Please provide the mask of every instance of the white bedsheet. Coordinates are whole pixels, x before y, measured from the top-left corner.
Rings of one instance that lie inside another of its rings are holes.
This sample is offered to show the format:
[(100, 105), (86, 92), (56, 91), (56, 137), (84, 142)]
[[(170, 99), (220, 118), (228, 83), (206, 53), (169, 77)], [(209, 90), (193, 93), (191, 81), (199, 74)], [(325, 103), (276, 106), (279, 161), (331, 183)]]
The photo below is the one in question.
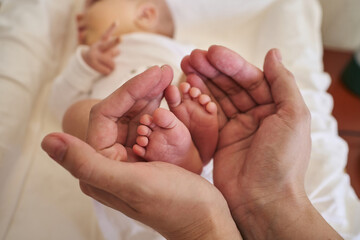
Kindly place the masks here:
[[(81, 1), (65, 0), (60, 1), (46, 0), (4, 0), (0, 9), (0, 217), (0, 239), (102, 239), (97, 225), (90, 200), (80, 192), (76, 182), (69, 174), (52, 162), (40, 148), (41, 139), (47, 133), (60, 130), (59, 124), (49, 113), (47, 102), (50, 84), (75, 46), (75, 32), (74, 17), (81, 5)], [(326, 92), (330, 82), (329, 76), (323, 72), (321, 39), (320, 32), (321, 13), (317, 0), (228, 0), (224, 1), (210, 0), (169, 0), (177, 25), (176, 39), (205, 48), (214, 43), (228, 46), (234, 49), (251, 62), (261, 67), (266, 51), (271, 48), (276, 47), (282, 51), (284, 62), (296, 76), (298, 84), (312, 113), (312, 135), (313, 147), (310, 164), (306, 180), (306, 189), (314, 205), (331, 225), (341, 234), (348, 239), (360, 239), (360, 204), (349, 184), (349, 178), (344, 172), (347, 156), (347, 145), (337, 134), (337, 123), (331, 115), (332, 99)]]

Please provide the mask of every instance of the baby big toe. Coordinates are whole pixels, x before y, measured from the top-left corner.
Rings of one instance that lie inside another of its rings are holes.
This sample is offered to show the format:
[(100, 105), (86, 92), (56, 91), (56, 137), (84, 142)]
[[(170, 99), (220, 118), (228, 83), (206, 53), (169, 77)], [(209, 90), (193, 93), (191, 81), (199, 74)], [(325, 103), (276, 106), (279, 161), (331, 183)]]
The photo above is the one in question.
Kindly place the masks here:
[(211, 102), (207, 103), (205, 108), (208, 112), (212, 114), (216, 114), (217, 112), (217, 107), (215, 103), (214, 102)]
[(153, 118), (155, 124), (160, 127), (163, 128), (169, 129), (175, 127), (177, 124), (178, 119), (176, 117), (173, 113), (165, 109), (160, 108), (154, 111)]

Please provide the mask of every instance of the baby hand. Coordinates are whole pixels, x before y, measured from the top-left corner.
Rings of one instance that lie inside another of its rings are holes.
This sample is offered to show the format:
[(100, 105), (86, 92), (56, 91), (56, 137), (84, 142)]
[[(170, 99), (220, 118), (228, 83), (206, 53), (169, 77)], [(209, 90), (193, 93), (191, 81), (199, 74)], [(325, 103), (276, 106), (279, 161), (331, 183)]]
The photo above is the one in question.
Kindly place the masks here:
[(119, 42), (119, 37), (113, 38), (111, 37), (113, 33), (116, 28), (116, 24), (114, 22), (105, 32), (98, 41), (91, 45), (90, 48), (82, 53), (82, 56), (85, 62), (91, 67), (102, 74), (107, 75), (111, 73), (115, 69), (114, 57), (118, 55), (120, 51), (116, 48)]

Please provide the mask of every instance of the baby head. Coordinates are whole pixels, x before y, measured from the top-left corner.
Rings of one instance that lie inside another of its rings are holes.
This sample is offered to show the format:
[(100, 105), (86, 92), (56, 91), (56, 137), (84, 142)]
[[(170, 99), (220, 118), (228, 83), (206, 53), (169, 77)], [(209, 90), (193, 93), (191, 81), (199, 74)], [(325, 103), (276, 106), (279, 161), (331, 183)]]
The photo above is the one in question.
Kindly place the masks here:
[(116, 22), (117, 26), (114, 32), (114, 36), (118, 37), (124, 34), (135, 32), (147, 32), (159, 34), (169, 37), (173, 37), (174, 27), (172, 16), (165, 0), (89, 0), (83, 15), (83, 31), (85, 44), (89, 45), (97, 41), (110, 26), (112, 23)]

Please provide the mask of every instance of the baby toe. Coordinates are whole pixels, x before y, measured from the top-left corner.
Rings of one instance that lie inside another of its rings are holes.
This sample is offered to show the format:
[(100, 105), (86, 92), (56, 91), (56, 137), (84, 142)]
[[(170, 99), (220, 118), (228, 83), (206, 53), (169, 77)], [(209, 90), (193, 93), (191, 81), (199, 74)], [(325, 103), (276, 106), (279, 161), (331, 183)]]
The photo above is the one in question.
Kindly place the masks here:
[(201, 94), (198, 99), (198, 100), (201, 105), (205, 105), (209, 103), (211, 100), (211, 99), (208, 95), (204, 94)]
[(191, 85), (189, 83), (185, 82), (181, 83), (179, 86), (179, 90), (180, 88), (181, 93), (186, 94), (188, 93), (191, 87)]
[(165, 91), (165, 98), (167, 102), (169, 107), (171, 108), (175, 108), (177, 107), (181, 104), (182, 100), (180, 92), (178, 87), (171, 85)]
[(191, 89), (189, 91), (189, 95), (193, 98), (198, 98), (201, 94), (201, 93), (200, 89), (199, 89), (195, 87), (191, 87)]
[(214, 102), (209, 102), (208, 105), (207, 103), (205, 108), (209, 113), (213, 114), (216, 114), (217, 112), (217, 106)]
[(143, 114), (145, 115), (141, 116), (140, 121), (139, 120), (140, 124), (142, 124), (149, 127), (150, 128), (152, 128), (154, 126), (153, 121), (153, 117), (148, 114)]
[(136, 142), (139, 146), (144, 147), (146, 147), (148, 145), (149, 141), (148, 137), (143, 136), (139, 136), (136, 138)]
[(149, 137), (152, 132), (152, 131), (148, 126), (144, 125), (139, 125), (141, 126), (138, 126), (137, 130), (137, 134), (142, 136), (146, 136)]
[(136, 155), (140, 157), (144, 157), (146, 153), (146, 152), (145, 148), (142, 147), (136, 144), (133, 146), (133, 151)]

